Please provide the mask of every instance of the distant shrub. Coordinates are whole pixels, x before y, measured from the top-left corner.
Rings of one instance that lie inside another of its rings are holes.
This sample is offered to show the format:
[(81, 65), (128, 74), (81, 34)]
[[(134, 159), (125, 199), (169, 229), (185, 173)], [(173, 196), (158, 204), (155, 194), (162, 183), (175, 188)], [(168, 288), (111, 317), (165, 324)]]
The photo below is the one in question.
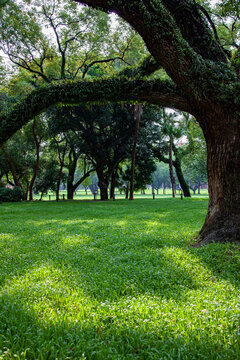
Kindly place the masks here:
[(0, 201), (3, 202), (16, 202), (20, 201), (24, 199), (24, 193), (22, 189), (16, 186), (12, 186), (14, 187), (0, 187)]

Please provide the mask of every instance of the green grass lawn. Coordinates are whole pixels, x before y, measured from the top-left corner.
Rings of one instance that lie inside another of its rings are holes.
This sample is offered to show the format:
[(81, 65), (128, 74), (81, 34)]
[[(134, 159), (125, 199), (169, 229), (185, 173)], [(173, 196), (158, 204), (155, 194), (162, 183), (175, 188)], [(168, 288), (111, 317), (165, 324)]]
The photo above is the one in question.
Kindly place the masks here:
[(122, 359), (211, 360), (224, 359), (235, 360), (240, 359), (240, 250), (237, 245), (223, 244), (213, 244), (200, 248), (192, 247), (193, 239), (203, 223), (207, 207), (207, 198), (179, 199), (163, 198), (159, 199), (139, 199), (134, 201), (120, 200), (113, 202), (59, 202), (9, 203), (0, 205), (0, 359)]

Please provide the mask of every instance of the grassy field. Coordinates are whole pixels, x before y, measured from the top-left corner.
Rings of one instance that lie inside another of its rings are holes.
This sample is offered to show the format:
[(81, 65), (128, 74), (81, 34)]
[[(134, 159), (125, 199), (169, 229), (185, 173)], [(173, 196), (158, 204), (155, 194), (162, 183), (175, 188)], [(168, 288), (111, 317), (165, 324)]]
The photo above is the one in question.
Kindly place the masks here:
[(235, 360), (240, 359), (240, 253), (238, 245), (222, 244), (213, 244), (200, 248), (193, 247), (193, 238), (203, 223), (207, 207), (207, 198), (179, 199), (164, 198), (160, 199), (139, 199), (132, 202), (121, 200), (113, 202), (59, 202), (9, 203), (0, 205), (0, 359), (97, 359), (134, 359), (213, 360), (222, 359)]

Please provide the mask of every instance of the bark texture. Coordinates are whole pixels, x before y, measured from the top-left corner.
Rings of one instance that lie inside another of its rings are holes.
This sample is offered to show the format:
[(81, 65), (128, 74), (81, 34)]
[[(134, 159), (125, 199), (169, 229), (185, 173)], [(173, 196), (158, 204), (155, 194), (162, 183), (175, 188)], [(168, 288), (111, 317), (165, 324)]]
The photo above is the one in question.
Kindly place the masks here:
[[(223, 112), (221, 108), (217, 110), (214, 117), (217, 121), (218, 125), (213, 127), (212, 131), (206, 131), (205, 136), (207, 142), (208, 154), (208, 175), (209, 203), (207, 215), (204, 225), (200, 232), (202, 243), (233, 241), (240, 241), (240, 150), (240, 116), (233, 113), (229, 108), (227, 112)], [(207, 117), (212, 116), (208, 112)], [(204, 121), (208, 121), (205, 116)], [(211, 120), (209, 118), (208, 124)]]

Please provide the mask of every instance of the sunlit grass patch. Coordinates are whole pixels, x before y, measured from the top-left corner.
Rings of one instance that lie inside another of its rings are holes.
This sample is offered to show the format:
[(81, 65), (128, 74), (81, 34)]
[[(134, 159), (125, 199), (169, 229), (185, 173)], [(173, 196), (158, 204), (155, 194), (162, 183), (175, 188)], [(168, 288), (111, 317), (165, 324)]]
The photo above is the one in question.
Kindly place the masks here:
[(240, 250), (237, 244), (213, 244), (200, 248), (191, 247), (192, 239), (203, 223), (207, 205), (206, 199), (173, 200), (169, 198), (156, 200), (117, 201), (108, 203), (96, 202), (84, 203), (78, 202), (5, 204), (0, 207), (1, 224), (0, 229), (0, 313), (0, 359), (174, 359), (211, 359), (240, 359)]

